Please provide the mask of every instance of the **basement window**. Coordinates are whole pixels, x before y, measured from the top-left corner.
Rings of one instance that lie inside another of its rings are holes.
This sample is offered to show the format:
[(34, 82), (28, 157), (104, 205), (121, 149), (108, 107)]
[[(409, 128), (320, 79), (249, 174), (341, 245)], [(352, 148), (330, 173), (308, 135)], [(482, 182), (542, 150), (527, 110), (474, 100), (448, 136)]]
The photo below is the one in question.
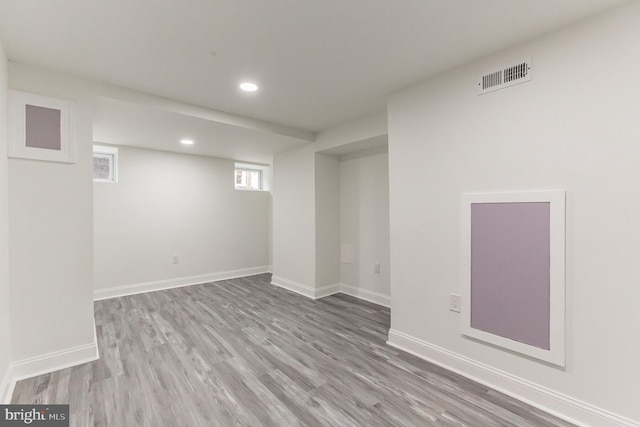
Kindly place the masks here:
[(238, 190), (261, 191), (267, 191), (265, 178), (267, 166), (248, 164), (236, 163), (234, 175), (235, 189)]
[(94, 182), (117, 183), (117, 179), (118, 149), (115, 147), (111, 147), (95, 145), (93, 147), (93, 177)]

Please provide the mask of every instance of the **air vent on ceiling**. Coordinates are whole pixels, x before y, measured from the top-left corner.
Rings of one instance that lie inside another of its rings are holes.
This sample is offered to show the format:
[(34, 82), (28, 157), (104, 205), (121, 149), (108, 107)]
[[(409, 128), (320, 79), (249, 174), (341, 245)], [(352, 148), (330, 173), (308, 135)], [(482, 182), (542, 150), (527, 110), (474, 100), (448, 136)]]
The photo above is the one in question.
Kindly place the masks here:
[(501, 89), (531, 80), (531, 60), (525, 60), (518, 63), (484, 74), (478, 83), (479, 91), (479, 95)]

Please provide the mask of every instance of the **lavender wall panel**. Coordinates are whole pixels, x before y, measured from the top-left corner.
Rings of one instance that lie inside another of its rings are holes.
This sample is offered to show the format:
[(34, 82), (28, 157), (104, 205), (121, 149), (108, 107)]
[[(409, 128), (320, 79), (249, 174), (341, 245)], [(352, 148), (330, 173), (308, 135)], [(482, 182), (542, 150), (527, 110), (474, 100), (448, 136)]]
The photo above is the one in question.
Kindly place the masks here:
[(546, 202), (515, 202), (511, 203), (472, 203), (471, 208), (471, 327), (480, 330), (546, 350), (550, 349), (550, 204)]
[(55, 150), (61, 150), (61, 110), (31, 105), (26, 105), (26, 115), (25, 120), (26, 140), (25, 145), (28, 147)]

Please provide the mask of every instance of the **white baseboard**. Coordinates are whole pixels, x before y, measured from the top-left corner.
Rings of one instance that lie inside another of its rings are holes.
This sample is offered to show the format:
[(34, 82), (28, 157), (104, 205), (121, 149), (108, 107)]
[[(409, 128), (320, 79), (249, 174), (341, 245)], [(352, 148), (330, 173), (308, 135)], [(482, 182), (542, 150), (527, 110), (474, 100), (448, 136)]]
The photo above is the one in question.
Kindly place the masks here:
[(98, 360), (99, 356), (97, 342), (79, 346), (43, 355), (34, 357), (11, 363), (8, 368), (2, 383), (1, 393), (2, 402), (6, 404), (10, 403), (16, 383), (21, 380), (49, 373), (74, 366)]
[(286, 289), (312, 299), (317, 299), (338, 293), (342, 293), (367, 301), (386, 307), (390, 307), (390, 297), (376, 292), (348, 285), (342, 283), (338, 283), (317, 288), (296, 282), (277, 276), (273, 276), (271, 284)]
[(314, 298), (314, 288), (310, 286), (305, 285), (274, 275), (271, 280), (271, 284), (288, 290), (299, 294), (312, 299)]
[(390, 329), (388, 344), (399, 349), (419, 357), (517, 399), (579, 426), (603, 426), (640, 427), (640, 422), (623, 417), (579, 400), (484, 364), (400, 332)]
[(248, 276), (270, 272), (272, 268), (269, 266), (255, 267), (214, 273), (155, 281), (94, 290), (94, 301), (142, 293), (195, 285), (223, 280), (227, 280), (240, 277)]
[(390, 307), (390, 303), (391, 301), (390, 296), (386, 295), (373, 291), (341, 283), (340, 286), (340, 292), (375, 304), (380, 305), (386, 307)]
[(314, 299), (318, 299), (333, 295), (340, 292), (340, 285), (341, 284), (337, 283), (335, 284), (327, 285), (316, 289), (314, 295), (315, 295)]
[(318, 299), (340, 292), (340, 284), (334, 284), (325, 286), (318, 288), (313, 287), (299, 283), (277, 276), (273, 276), (272, 279), (271, 284), (291, 291), (312, 299)]

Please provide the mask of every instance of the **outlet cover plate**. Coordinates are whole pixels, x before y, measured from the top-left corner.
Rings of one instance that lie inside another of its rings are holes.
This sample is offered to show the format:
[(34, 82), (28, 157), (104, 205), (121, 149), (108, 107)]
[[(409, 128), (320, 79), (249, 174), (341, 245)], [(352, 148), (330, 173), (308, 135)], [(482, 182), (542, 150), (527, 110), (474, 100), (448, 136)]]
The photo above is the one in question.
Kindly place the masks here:
[(450, 311), (456, 312), (459, 313), (461, 312), (461, 296), (457, 294), (450, 294)]

